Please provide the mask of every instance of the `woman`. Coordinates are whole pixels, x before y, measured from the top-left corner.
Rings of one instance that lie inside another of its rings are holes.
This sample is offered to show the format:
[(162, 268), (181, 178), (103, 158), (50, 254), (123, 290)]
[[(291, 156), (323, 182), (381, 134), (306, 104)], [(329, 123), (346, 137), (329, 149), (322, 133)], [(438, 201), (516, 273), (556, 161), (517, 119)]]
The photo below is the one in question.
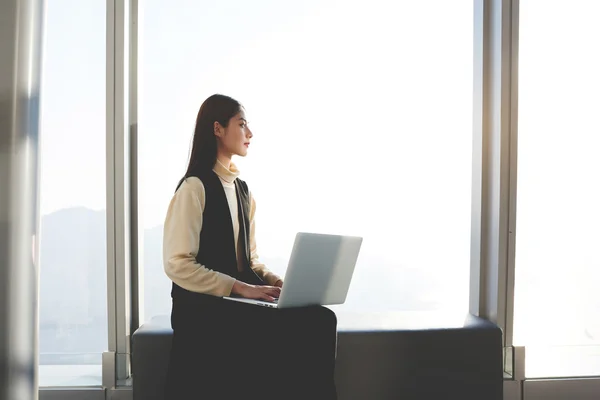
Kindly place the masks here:
[(186, 174), (180, 182), (169, 206), (164, 227), (163, 254), (165, 272), (172, 281), (172, 307), (171, 324), (174, 331), (166, 392), (167, 400), (190, 399), (336, 399), (333, 374), (335, 362), (337, 321), (334, 312), (324, 307), (310, 307), (290, 309), (275, 309), (224, 300), (223, 296), (233, 295), (270, 301), (279, 297), (283, 280), (259, 262), (255, 238), (255, 201), (245, 182), (238, 178), (239, 172), (232, 162), (233, 155), (246, 156), (253, 135), (248, 126), (244, 108), (234, 99), (221, 95), (214, 95), (205, 100), (198, 113), (189, 165)]

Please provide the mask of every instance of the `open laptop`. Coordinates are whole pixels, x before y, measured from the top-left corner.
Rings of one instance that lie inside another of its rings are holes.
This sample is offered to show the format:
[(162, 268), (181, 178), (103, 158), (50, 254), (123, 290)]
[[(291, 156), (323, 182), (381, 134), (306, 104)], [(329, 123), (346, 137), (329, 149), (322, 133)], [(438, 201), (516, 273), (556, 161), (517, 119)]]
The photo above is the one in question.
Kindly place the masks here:
[(224, 299), (275, 308), (287, 308), (317, 305), (327, 305), (344, 304), (362, 243), (362, 237), (308, 233), (300, 232), (296, 236), (285, 277), (280, 297), (274, 302), (236, 297), (224, 297)]

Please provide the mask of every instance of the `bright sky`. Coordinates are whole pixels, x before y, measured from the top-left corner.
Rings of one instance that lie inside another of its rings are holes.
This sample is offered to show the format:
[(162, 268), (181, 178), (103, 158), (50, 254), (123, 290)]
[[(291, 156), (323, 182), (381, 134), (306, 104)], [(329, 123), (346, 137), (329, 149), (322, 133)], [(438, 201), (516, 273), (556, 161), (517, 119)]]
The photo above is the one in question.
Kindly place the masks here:
[[(470, 197), (472, 4), (457, 5), (442, 1), (435, 2), (436, 13), (431, 13), (431, 4), (370, 1), (368, 13), (363, 2), (299, 2), (293, 6), (276, 1), (226, 2), (208, 6), (196, 1), (172, 3), (142, 1), (140, 56), (140, 208), (146, 228), (161, 224), (175, 184), (185, 169), (195, 116), (202, 101), (216, 91), (236, 97), (246, 106), (255, 137), (249, 158), (238, 162), (259, 203), (260, 225), (280, 234), (262, 240), (287, 240), (288, 246), (274, 245), (287, 255), (290, 234), (298, 230), (327, 231), (360, 234), (377, 231), (388, 222), (403, 226), (398, 235), (378, 234), (377, 243), (383, 247), (396, 246), (399, 239), (427, 246), (430, 240), (414, 239), (415, 235), (445, 235), (437, 222), (446, 219), (449, 211), (468, 218)], [(103, 0), (85, 4), (62, 1), (65, 7), (79, 7), (84, 16), (48, 26), (45, 72), (53, 77), (46, 82), (43, 116), (44, 132), (51, 132), (52, 140), (44, 140), (42, 212), (82, 205), (95, 209), (105, 208), (104, 80), (105, 52), (102, 20), (90, 15), (103, 15)], [(462, 255), (468, 235), (468, 222), (459, 222), (463, 236)], [(61, 8), (55, 4), (47, 10), (50, 22)], [(456, 232), (456, 224), (444, 223), (446, 232)]]

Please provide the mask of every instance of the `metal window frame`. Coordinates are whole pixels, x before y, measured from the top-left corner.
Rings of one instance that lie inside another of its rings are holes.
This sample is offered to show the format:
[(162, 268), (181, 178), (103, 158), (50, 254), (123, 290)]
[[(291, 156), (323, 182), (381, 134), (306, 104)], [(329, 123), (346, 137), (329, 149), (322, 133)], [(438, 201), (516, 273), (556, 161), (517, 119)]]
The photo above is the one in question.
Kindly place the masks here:
[[(513, 342), (514, 332), (514, 313), (516, 234), (517, 196), (518, 124), (518, 90), (519, 30), (519, 0), (511, 0), (511, 25), (510, 30), (511, 52), (510, 67), (511, 71), (510, 92), (510, 141), (509, 160), (510, 164), (509, 179), (509, 207), (508, 216), (507, 271), (506, 304), (505, 316), (507, 325), (505, 331), (505, 353), (509, 358), (505, 357), (505, 370), (513, 379), (522, 383), (525, 379), (525, 347), (515, 347)], [(523, 388), (521, 384), (521, 397)]]
[(507, 324), (505, 346), (508, 347), (513, 347), (514, 326), (514, 299), (515, 277), (515, 254), (516, 232), (517, 198), (517, 172), (518, 138), (518, 80), (519, 40), (519, 0), (511, 0), (511, 25), (510, 29), (511, 41), (511, 59), (510, 120), (510, 163), (509, 186), (508, 237), (507, 263), (508, 261), (506, 296), (506, 312), (505, 312)]
[(49, 388), (40, 388), (38, 396), (39, 400), (133, 400), (133, 394), (131, 387), (125, 388), (121, 388), (107, 389), (99, 387), (53, 387)]
[(105, 390), (103, 388), (95, 387), (67, 388), (60, 387), (62, 388), (40, 388), (39, 393), (39, 400), (106, 400)]
[(514, 205), (516, 197), (514, 177), (517, 170), (511, 165), (516, 150), (512, 127), (517, 125), (513, 114), (515, 107), (513, 101), (516, 97), (516, 28), (513, 19), (519, 8), (514, 6), (513, 0), (474, 0), (474, 66), (472, 202), (471, 253), (470, 312), (494, 322), (502, 329), (504, 346), (507, 352), (505, 370), (511, 377), (514, 373), (514, 357), (512, 345), (514, 282)]
[(108, 351), (103, 353), (102, 366), (102, 385), (104, 389), (114, 389), (119, 385), (127, 384), (130, 374), (131, 333), (139, 326), (139, 288), (137, 276), (138, 266), (137, 167), (137, 34), (138, 4), (137, 0), (106, 0), (106, 108), (107, 230), (107, 289), (108, 321)]
[(130, 169), (129, 182), (130, 187), (131, 249), (131, 272), (130, 276), (131, 284), (131, 332), (135, 331), (144, 320), (143, 285), (143, 236), (140, 237), (139, 232), (143, 232), (143, 222), (139, 211), (138, 182), (138, 86), (138, 62), (139, 10), (138, 0), (129, 0), (130, 5), (129, 20), (129, 116)]
[(545, 380), (539, 379), (526, 380), (523, 382), (522, 399), (527, 400), (561, 400), (565, 399), (574, 400), (597, 400), (600, 392), (600, 379), (596, 378), (575, 378), (573, 379), (549, 379)]

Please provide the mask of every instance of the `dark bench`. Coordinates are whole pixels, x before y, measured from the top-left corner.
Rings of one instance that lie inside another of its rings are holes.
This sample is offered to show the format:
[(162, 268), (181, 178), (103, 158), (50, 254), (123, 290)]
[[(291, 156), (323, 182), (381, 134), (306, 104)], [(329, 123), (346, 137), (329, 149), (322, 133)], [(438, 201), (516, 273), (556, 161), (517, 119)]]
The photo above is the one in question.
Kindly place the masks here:
[[(469, 315), (457, 316), (427, 313), (359, 313), (349, 314), (337, 311), (339, 330), (336, 369), (336, 381), (340, 400), (361, 399), (463, 399), (502, 400), (503, 375), (502, 346), (502, 333), (498, 327), (486, 320)], [(132, 353), (133, 400), (163, 400), (163, 393), (172, 335), (169, 316), (160, 316), (143, 325), (133, 334)]]

